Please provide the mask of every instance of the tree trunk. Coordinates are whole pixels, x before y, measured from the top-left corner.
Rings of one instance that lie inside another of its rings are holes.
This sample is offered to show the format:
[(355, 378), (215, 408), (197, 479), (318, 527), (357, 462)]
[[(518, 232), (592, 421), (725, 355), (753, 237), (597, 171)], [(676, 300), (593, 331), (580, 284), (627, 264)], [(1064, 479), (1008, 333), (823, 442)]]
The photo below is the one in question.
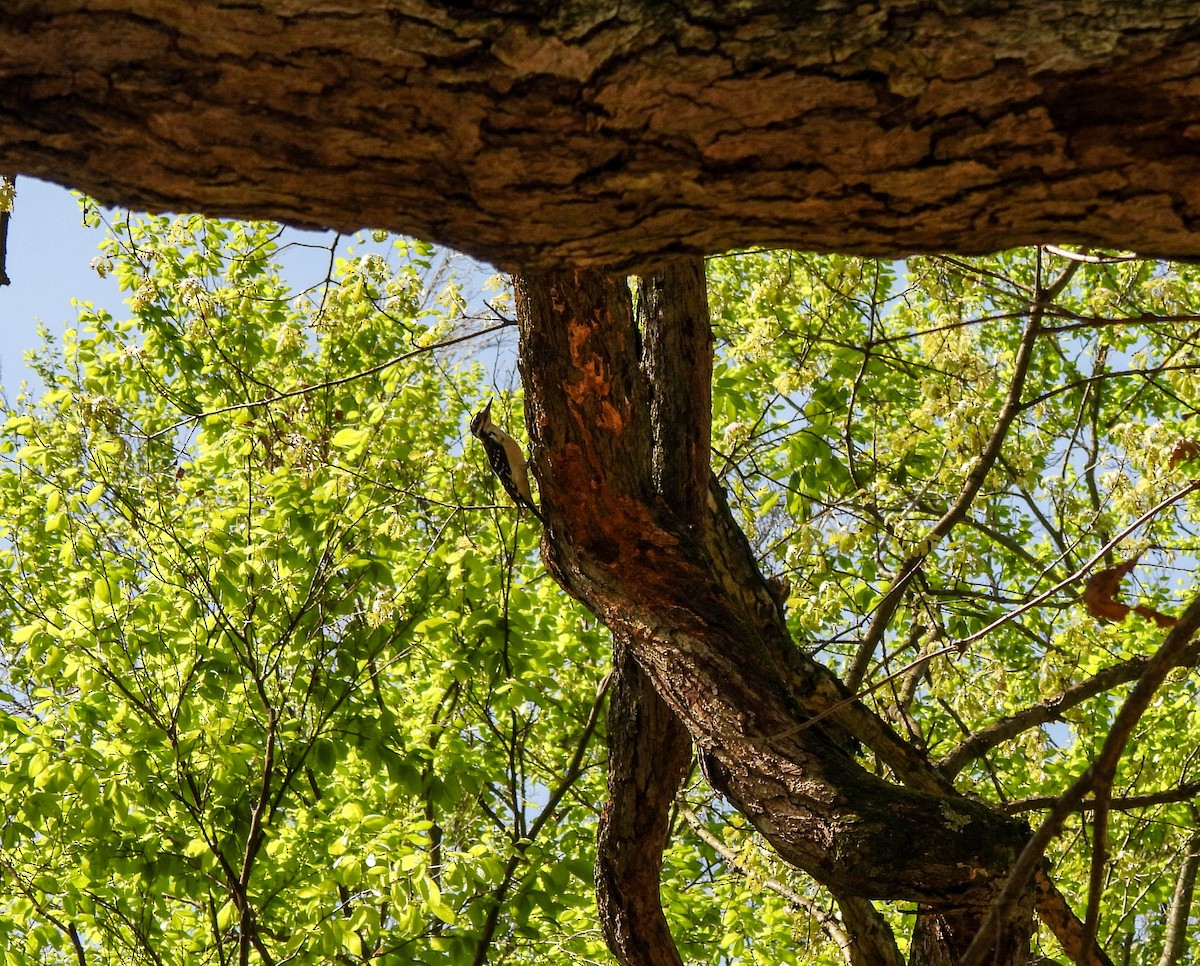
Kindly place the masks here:
[(676, 948), (660, 904), (661, 857), (669, 839), (670, 808), (691, 762), (691, 741), (689, 735), (646, 678), (626, 645), (619, 642), (615, 652), (609, 719), (609, 798), (601, 815), (597, 852), (596, 885), (599, 915), (610, 950), (623, 966), (683, 966)]
[[(670, 808), (691, 762), (692, 743), (686, 728), (663, 701), (634, 658), (627, 635), (619, 629), (614, 634), (614, 680), (609, 719), (609, 798), (600, 820), (596, 874), (598, 909), (608, 945), (622, 966), (683, 966), (661, 909), (659, 887), (662, 854), (668, 841)], [(672, 264), (640, 285), (639, 309), (645, 357), (649, 366), (689, 374), (692, 392), (650, 397), (650, 482), (654, 500), (682, 520), (699, 521), (705, 513), (696, 481), (707, 477), (710, 442), (711, 405), (709, 399), (712, 352), (703, 260), (693, 259)]]
[(1186, 934), (1198, 869), (1200, 869), (1200, 832), (1189, 839), (1177, 877), (1168, 915), (1163, 950), (1157, 966), (1174, 966), (1181, 961), (1186, 948)]
[(572, 264), (631, 268), (652, 265), (683, 252), (710, 253), (753, 244), (896, 255), (922, 250), (981, 252), (1050, 239), (1176, 255), (1200, 256), (1200, 180), (1195, 178), (1195, 123), (1200, 117), (1200, 7), (1191, 1), (1023, 0), (1001, 4), (724, 2), (525, 5), (494, 0), (304, 4), (288, 0), (110, 0), (12, 0), (0, 11), (0, 171), (41, 176), (135, 208), (201, 211), (347, 229), (383, 227), (435, 240), (510, 269), (541, 270)]
[[(550, 572), (624, 639), (667, 706), (690, 732), (711, 783), (790, 861), (841, 896), (914, 901), (923, 907), (915, 964), (952, 962), (971, 939), (1028, 834), (1027, 827), (980, 802), (964, 798), (914, 749), (860, 703), (851, 701), (834, 675), (794, 646), (742, 532), (737, 528), (694, 435), (664, 443), (655, 416), (693, 406), (707, 413), (711, 352), (707, 326), (675, 324), (687, 334), (676, 347), (657, 351), (653, 314), (646, 319), (644, 336), (633, 319), (626, 282), (593, 270), (519, 277), (517, 290), (527, 415), (548, 530), (544, 550)], [(989, 962), (1010, 966), (1027, 963), (1035, 890), (1031, 884), (995, 942)], [(853, 756), (858, 743), (868, 746), (902, 781), (895, 784), (867, 771)], [(666, 477), (655, 468), (676, 466)]]

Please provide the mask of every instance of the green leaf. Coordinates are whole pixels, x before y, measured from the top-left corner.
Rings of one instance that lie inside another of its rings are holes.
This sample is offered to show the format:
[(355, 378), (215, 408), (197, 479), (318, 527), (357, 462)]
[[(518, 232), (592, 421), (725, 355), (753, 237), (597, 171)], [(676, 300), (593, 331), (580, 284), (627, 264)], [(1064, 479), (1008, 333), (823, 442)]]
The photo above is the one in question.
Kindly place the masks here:
[(437, 918), (448, 925), (454, 925), (457, 919), (456, 914), (444, 901), (438, 885), (427, 875), (419, 875), (416, 880), (419, 891), (426, 906)]

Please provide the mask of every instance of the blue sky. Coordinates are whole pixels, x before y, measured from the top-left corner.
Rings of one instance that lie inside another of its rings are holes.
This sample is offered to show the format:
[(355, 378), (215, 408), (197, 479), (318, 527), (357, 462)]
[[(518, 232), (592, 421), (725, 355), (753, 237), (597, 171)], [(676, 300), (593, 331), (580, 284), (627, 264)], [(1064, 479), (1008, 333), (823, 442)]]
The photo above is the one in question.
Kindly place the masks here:
[[(18, 177), (16, 202), (8, 233), (7, 270), (13, 284), (0, 287), (0, 384), (8, 398), (30, 374), (23, 363), (24, 354), (38, 345), (37, 325), (43, 323), (55, 334), (75, 324), (77, 313), (74, 301), (88, 301), (120, 318), (126, 316), (125, 296), (112, 278), (102, 280), (90, 266), (104, 233), (102, 228), (85, 227), (77, 197), (67, 189), (25, 177)], [(301, 287), (325, 276), (329, 260), (328, 250), (293, 245), (281, 256), (286, 276)], [(326, 247), (334, 239), (333, 233), (290, 230), (287, 240)], [(339, 254), (346, 255), (354, 241), (344, 237), (339, 245)], [(367, 241), (354, 249), (373, 247)]]
[(9, 397), (27, 375), (22, 354), (38, 345), (37, 327), (40, 322), (56, 333), (74, 323), (76, 312), (71, 300), (89, 300), (114, 312), (121, 311), (122, 298), (114, 281), (101, 279), (88, 266), (96, 251), (103, 232), (85, 227), (77, 200), (67, 189), (18, 176), (16, 201), (8, 235), (7, 270), (13, 284), (0, 288), (0, 383)]
[[(42, 323), (55, 335), (76, 324), (76, 301), (90, 302), (119, 319), (128, 317), (126, 298), (113, 278), (101, 279), (91, 267), (105, 229), (85, 227), (77, 197), (67, 189), (19, 175), (15, 206), (8, 234), (7, 270), (13, 284), (0, 287), (0, 391), (11, 403), (23, 381), (33, 379), (22, 358), (41, 343), (36, 329)], [(284, 276), (297, 292), (323, 279), (329, 267), (329, 245), (336, 236), (331, 232), (313, 232), (290, 229), (285, 240), (291, 243), (279, 255)], [(475, 347), (476, 358), (490, 368), (496, 393), (510, 389), (515, 377), (515, 329), (510, 336), (489, 338)], [(482, 302), (481, 283), (496, 270), (460, 255), (454, 258), (454, 274), (462, 282), (473, 313), (489, 315)], [(390, 242), (376, 243), (366, 237), (341, 237), (338, 247), (338, 256), (394, 252)]]

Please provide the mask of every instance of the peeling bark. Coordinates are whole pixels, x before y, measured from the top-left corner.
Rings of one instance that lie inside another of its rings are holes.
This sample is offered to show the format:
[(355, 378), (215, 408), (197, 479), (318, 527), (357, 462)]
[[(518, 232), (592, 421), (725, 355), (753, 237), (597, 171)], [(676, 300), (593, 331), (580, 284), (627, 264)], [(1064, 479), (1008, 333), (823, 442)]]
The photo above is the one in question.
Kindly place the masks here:
[(148, 209), (193, 210), (345, 229), (384, 227), (435, 240), (510, 269), (543, 270), (571, 264), (643, 269), (680, 254), (762, 245), (894, 255), (924, 250), (988, 251), (1036, 241), (1056, 240), (1135, 249), (1146, 254), (1200, 255), (1200, 180), (1195, 178), (1196, 121), (1200, 116), (1200, 9), (1189, 0), (1155, 2), (1024, 0), (1002, 4), (833, 2), (782, 6), (767, 2), (513, 4), (505, 0), (376, 0), (350, 5), (271, 0), (16, 1), (0, 11), (0, 169), (76, 186), (104, 200)]
[[(848, 698), (834, 676), (792, 644), (775, 602), (713, 478), (707, 474), (703, 515), (694, 522), (669, 510), (654, 489), (653, 405), (693, 389), (693, 369), (645, 365), (625, 281), (596, 271), (581, 271), (519, 277), (516, 288), (522, 340), (521, 362), (536, 473), (549, 526), (543, 553), (551, 573), (622, 637), (664, 701), (690, 732), (713, 785), (763, 833), (785, 859), (842, 896), (915, 901), (927, 910), (930, 957), (964, 949), (1029, 833), (1027, 828), (990, 806), (964, 797), (872, 712)], [(1032, 886), (995, 943), (996, 963), (1025, 963), (1032, 924)], [(864, 743), (892, 766), (901, 784), (870, 773), (851, 755), (849, 737)], [(679, 506), (695, 505), (685, 492)]]

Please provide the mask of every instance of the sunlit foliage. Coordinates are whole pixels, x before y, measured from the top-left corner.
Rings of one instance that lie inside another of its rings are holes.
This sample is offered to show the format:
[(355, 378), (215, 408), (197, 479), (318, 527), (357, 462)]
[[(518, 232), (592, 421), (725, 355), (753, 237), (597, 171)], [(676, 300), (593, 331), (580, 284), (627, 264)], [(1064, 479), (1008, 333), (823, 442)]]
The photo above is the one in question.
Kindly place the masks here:
[[(1124, 598), (1170, 615), (1192, 599), (1195, 563), (1196, 389), (1200, 366), (1200, 270), (1117, 257), (1076, 260), (1050, 251), (1023, 250), (985, 259), (918, 258), (903, 264), (779, 253), (744, 255), (710, 262), (710, 300), (723, 342), (714, 407), (721, 418), (717, 464), (735, 495), (767, 568), (791, 582), (790, 617), (797, 641), (843, 672), (871, 704), (937, 761), (968, 735), (1155, 649), (1164, 631), (1140, 616), (1109, 625), (1080, 602), (1086, 577), (1135, 557), (1140, 561), (1122, 589)], [(1115, 796), (1166, 792), (1167, 802), (1116, 811), (1101, 933), (1109, 950), (1134, 949), (1134, 962), (1154, 962), (1174, 878), (1197, 823), (1191, 802), (1197, 790), (1196, 674), (1180, 671), (1132, 739)], [(1085, 768), (1105, 737), (1125, 688), (1118, 687), (1063, 710), (1058, 721), (1027, 725), (979, 758), (959, 762), (958, 785), (1038, 821), (1037, 798), (1058, 794)], [(1055, 878), (1082, 911), (1092, 833), (1085, 815), (1059, 843)], [(969, 476), (994, 438), (999, 455), (948, 535), (932, 536), (939, 521), (961, 503)], [(1022, 343), (1029, 348), (1029, 364), (1006, 426), (1002, 418)], [(907, 559), (922, 559), (889, 619), (886, 599)]]
[[(327, 254), (328, 276), (313, 280), (280, 273), (289, 237), (270, 225), (119, 216), (95, 265), (129, 295), (124, 319), (88, 306), (33, 359), (44, 390), (9, 395), (0, 447), (0, 796), (0, 945), (8, 963), (608, 963), (590, 890), (596, 818), (604, 798), (604, 705), (609, 638), (541, 569), (538, 524), (510, 508), (465, 430), (470, 411), (491, 395), (516, 434), (522, 409), (513, 382), (503, 291), (483, 293), (428, 246), (374, 237)], [(1103, 623), (1079, 601), (1088, 575), (1140, 555), (1122, 594), (1169, 615), (1188, 599), (1194, 562), (1193, 419), (1197, 387), (1200, 270), (1129, 260), (1078, 261), (1032, 249), (985, 259), (920, 258), (901, 263), (763, 252), (710, 260), (710, 299), (718, 336), (713, 461), (768, 572), (789, 581), (788, 615), (797, 643), (843, 673), (878, 711), (936, 760), (949, 756), (966, 736), (1153, 649), (1163, 632), (1152, 620)], [(697, 770), (678, 804), (663, 901), (687, 963), (840, 964), (838, 910), (828, 895), (774, 857), (744, 820), (711, 794)], [(1195, 674), (1179, 672), (1133, 739), (1116, 794), (1169, 793), (1115, 811), (1100, 937), (1141, 964), (1156, 961), (1179, 857), (1194, 832)], [(958, 786), (1030, 817), (1085, 767), (1112, 723), (1118, 686), (955, 763)], [(1086, 812), (1057, 844), (1057, 882), (1082, 907), (1093, 838)], [(923, 560), (892, 605), (884, 606), (899, 567)], [(974, 493), (964, 489), (992, 443), (999, 449)], [(886, 908), (902, 939), (909, 908)], [(944, 535), (937, 521), (962, 510)]]
[(533, 525), (498, 503), (477, 455), (461, 442), (468, 409), (486, 390), (481, 369), (442, 344), (497, 323), (467, 317), (460, 287), (428, 248), (402, 242), (338, 261), (328, 278), (298, 298), (277, 273), (277, 228), (155, 218), (117, 221), (102, 263), (131, 295), (131, 316), (121, 322), (91, 308), (35, 361), (46, 393), (9, 406), (0, 472), (5, 653), (0, 721), (0, 783), (6, 808), (0, 836), (0, 941), (10, 962), (172, 963), (384, 961), (469, 963), (483, 943), (495, 958), (538, 961), (599, 948), (587, 905), (592, 823), (602, 791), (596, 686), (603, 676), (607, 638), (540, 573)]

